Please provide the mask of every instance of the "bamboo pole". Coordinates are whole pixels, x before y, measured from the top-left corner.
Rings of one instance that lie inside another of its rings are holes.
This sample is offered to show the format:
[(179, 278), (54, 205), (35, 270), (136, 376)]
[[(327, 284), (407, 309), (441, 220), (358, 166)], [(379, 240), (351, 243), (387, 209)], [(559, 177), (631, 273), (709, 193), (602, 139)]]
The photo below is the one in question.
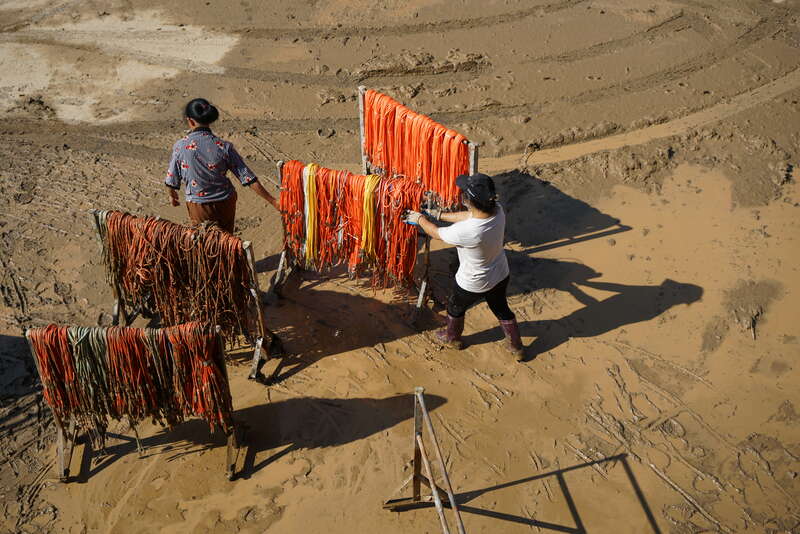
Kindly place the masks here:
[[(122, 297), (122, 293), (116, 276), (112, 272), (112, 290), (115, 301), (112, 312), (112, 324), (116, 325), (120, 324), (120, 318), (124, 326), (128, 326), (130, 323)], [(99, 219), (102, 210), (91, 209), (89, 212), (92, 216), (95, 228), (97, 233), (102, 254), (105, 249), (105, 245), (102, 231)]]
[(258, 371), (258, 365), (261, 360), (261, 354), (264, 340), (267, 334), (266, 330), (264, 313), (261, 301), (258, 281), (251, 241), (244, 241), (243, 248), (245, 252), (250, 273), (251, 282), (249, 290), (254, 299), (257, 310), (258, 319), (259, 337), (256, 341), (254, 351), (251, 367), (251, 371), (248, 378), (255, 379)]
[(433, 479), (431, 467), (421, 434), (416, 434), (416, 442), (421, 454), (422, 461), (426, 471), (427, 477), (430, 482), (430, 487), (437, 512), (439, 516), (442, 528), (444, 534), (450, 534), (450, 532), (445, 515), (444, 514), (442, 502), (436, 485)]
[(368, 174), (368, 157), (365, 148), (365, 98), (366, 86), (358, 86), (358, 92), (359, 114), (360, 148), (362, 161), (362, 174)]
[[(417, 401), (420, 405), (428, 432), (433, 443), (435, 452), (436, 452), (449, 501), (455, 517), (459, 534), (465, 534), (463, 523), (460, 514), (446, 467), (430, 416), (425, 405), (422, 387), (415, 390)], [(435, 481), (430, 476), (432, 484)]]
[(469, 141), (469, 171), (470, 175), (475, 175), (478, 171), (478, 166), (479, 146), (475, 143)]

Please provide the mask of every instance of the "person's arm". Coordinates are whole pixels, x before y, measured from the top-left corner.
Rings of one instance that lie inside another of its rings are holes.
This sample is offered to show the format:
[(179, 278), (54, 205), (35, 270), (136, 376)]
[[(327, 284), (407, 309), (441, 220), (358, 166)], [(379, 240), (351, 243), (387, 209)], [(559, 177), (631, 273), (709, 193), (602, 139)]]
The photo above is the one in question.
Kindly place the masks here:
[(430, 237), (441, 240), (439, 233), (439, 227), (430, 221), (424, 214), (414, 211), (409, 211), (406, 216), (406, 221), (417, 225)]
[(426, 234), (435, 239), (441, 240), (439, 233), (439, 227), (430, 221), (422, 214), (418, 219), (418, 224), (423, 230)]
[(252, 191), (253, 191), (264, 199), (270, 204), (277, 210), (280, 210), (279, 204), (279, 200), (273, 196), (262, 186), (260, 182), (256, 181), (249, 186)]
[(445, 212), (441, 213), (438, 219), (445, 222), (454, 223), (466, 220), (470, 218), (472, 212), (466, 211), (462, 211), (458, 212)]
[(228, 162), (230, 170), (237, 176), (243, 186), (248, 187), (265, 200), (277, 210), (279, 210), (279, 201), (269, 193), (259, 182), (255, 174), (246, 164), (234, 147), (233, 144), (229, 144), (228, 153)]
[(178, 150), (173, 150), (164, 184), (167, 187), (170, 200), (172, 206), (179, 206), (180, 204), (178, 193), (180, 188), (181, 180), (179, 154)]
[(467, 211), (455, 212), (443, 212), (440, 208), (434, 209), (423, 209), (422, 213), (432, 218), (445, 222), (453, 223), (462, 221), (470, 218), (471, 212)]

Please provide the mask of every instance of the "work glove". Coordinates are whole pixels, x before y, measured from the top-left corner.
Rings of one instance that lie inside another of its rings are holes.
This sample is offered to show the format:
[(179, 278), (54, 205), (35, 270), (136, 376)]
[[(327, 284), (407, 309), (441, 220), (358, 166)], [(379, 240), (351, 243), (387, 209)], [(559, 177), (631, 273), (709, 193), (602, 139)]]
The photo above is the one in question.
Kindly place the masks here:
[(442, 212), (441, 208), (425, 208), (427, 209), (423, 209), (423, 213), (429, 217), (434, 219), (436, 220), (440, 220)]
[(418, 225), (419, 221), (422, 217), (422, 214), (419, 212), (411, 210), (407, 210), (404, 215), (404, 221), (410, 224)]

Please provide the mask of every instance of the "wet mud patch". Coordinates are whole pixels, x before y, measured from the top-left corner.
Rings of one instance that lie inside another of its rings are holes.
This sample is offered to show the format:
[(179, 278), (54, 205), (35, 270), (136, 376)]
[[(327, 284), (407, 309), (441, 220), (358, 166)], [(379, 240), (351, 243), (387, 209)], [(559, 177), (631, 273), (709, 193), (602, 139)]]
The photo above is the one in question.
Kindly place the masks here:
[(726, 291), (723, 305), (724, 313), (713, 317), (706, 325), (703, 333), (701, 351), (705, 353), (712, 353), (720, 347), (732, 329), (747, 333), (755, 340), (757, 336), (757, 329), (759, 322), (763, 320), (771, 302), (780, 296), (782, 292), (781, 286), (778, 282), (765, 280), (761, 281), (748, 281), (740, 280), (735, 287)]
[(446, 57), (438, 59), (428, 52), (405, 50), (397, 54), (389, 54), (373, 57), (368, 60), (359, 68), (352, 73), (360, 79), (378, 76), (396, 76), (414, 74), (437, 74), (457, 72), (473, 72), (487, 68), (491, 66), (487, 56), (480, 53), (468, 53), (455, 49), (449, 51)]
[(781, 286), (778, 282), (766, 280), (761, 281), (741, 281), (732, 289), (727, 291), (724, 306), (732, 323), (742, 331), (749, 331), (753, 339), (757, 338), (757, 325), (764, 317), (772, 301), (781, 296), (782, 292)]

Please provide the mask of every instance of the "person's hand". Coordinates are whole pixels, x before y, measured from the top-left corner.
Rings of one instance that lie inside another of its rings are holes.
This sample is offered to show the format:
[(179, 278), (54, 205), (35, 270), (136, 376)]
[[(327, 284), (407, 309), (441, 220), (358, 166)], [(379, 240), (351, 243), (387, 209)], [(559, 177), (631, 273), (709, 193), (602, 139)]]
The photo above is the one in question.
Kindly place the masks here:
[(180, 204), (180, 202), (177, 196), (178, 195), (171, 195), (170, 197), (171, 205), (175, 207), (179, 206)]
[(420, 219), (422, 218), (422, 214), (419, 212), (411, 210), (408, 210), (405, 215), (405, 219), (407, 223), (414, 224), (419, 224)]
[(442, 212), (443, 211), (439, 208), (425, 208), (427, 209), (423, 209), (423, 213), (428, 216), (436, 220), (440, 220)]

